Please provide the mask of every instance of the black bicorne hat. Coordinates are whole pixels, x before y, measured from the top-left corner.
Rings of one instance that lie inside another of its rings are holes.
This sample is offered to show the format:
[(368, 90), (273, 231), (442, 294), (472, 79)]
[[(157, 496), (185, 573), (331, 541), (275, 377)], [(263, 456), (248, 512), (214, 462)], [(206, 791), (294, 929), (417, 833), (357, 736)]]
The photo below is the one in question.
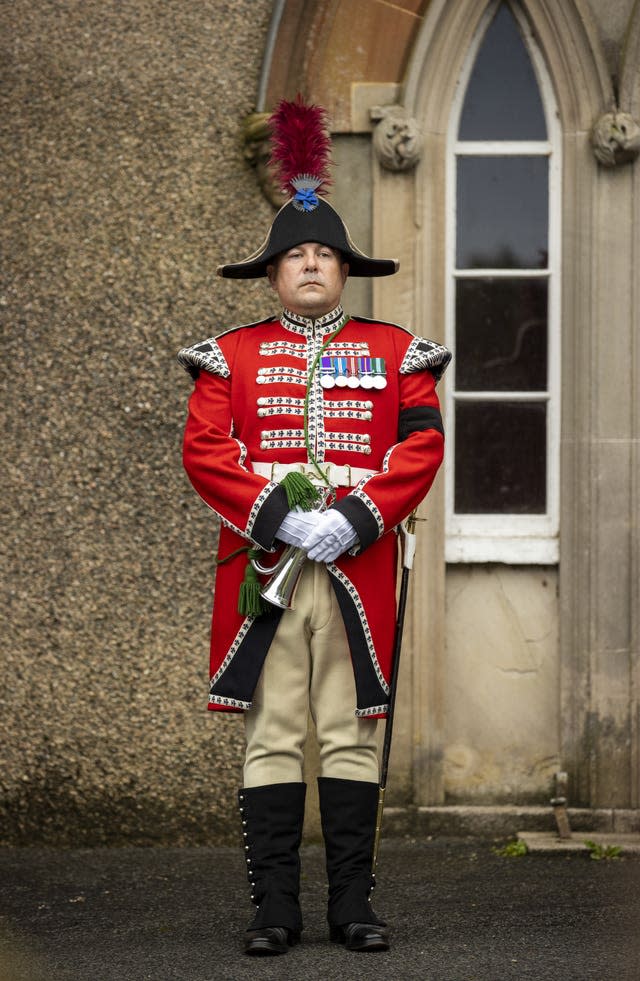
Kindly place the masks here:
[(259, 278), (266, 275), (267, 266), (272, 263), (277, 255), (305, 242), (316, 242), (338, 250), (349, 265), (349, 276), (384, 276), (394, 274), (398, 268), (398, 262), (390, 259), (379, 259), (368, 257), (355, 246), (344, 223), (337, 212), (325, 200), (320, 199), (313, 210), (301, 211), (295, 208), (293, 200), (286, 203), (276, 215), (266, 240), (257, 252), (240, 262), (218, 266), (218, 275), (228, 278), (245, 279)]
[(242, 261), (219, 266), (216, 273), (225, 278), (248, 279), (263, 277), (277, 255), (305, 242), (316, 242), (338, 250), (349, 267), (350, 276), (372, 277), (392, 275), (400, 266), (396, 260), (370, 258), (355, 246), (343, 221), (335, 209), (319, 196), (331, 182), (328, 169), (330, 141), (326, 131), (326, 112), (321, 107), (306, 106), (299, 97), (295, 102), (281, 101), (270, 121), (273, 132), (273, 146), (271, 162), (279, 168), (282, 186), (289, 194), (292, 187), (296, 193), (278, 212), (264, 242), (257, 251)]

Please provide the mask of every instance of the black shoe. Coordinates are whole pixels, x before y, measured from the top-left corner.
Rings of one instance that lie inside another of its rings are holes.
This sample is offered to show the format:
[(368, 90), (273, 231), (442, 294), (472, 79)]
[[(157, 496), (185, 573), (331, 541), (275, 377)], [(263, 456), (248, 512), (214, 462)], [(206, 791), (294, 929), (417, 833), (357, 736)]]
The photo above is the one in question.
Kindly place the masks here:
[(389, 949), (388, 929), (380, 925), (354, 922), (339, 926), (330, 926), (330, 941), (342, 943), (348, 950), (364, 952), (375, 951), (385, 951)]
[(267, 927), (246, 932), (245, 953), (256, 956), (286, 954), (288, 947), (299, 943), (300, 936), (298, 932), (282, 927)]

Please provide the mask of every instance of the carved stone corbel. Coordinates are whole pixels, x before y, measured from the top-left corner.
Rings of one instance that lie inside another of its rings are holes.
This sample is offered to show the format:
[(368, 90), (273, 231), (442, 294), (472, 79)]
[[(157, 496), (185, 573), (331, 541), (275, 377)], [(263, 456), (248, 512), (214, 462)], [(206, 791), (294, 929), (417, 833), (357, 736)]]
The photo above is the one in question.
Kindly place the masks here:
[(258, 184), (263, 194), (275, 209), (279, 209), (287, 200), (287, 196), (281, 189), (274, 177), (268, 165), (271, 151), (270, 134), (268, 123), (271, 113), (253, 113), (246, 117), (243, 124), (244, 152), (245, 157), (255, 169)]
[(630, 114), (617, 110), (612, 110), (601, 116), (595, 123), (591, 132), (591, 142), (596, 159), (604, 166), (611, 167), (634, 161), (640, 153), (640, 126)]
[(373, 131), (373, 143), (379, 162), (383, 168), (393, 171), (405, 171), (414, 167), (420, 159), (422, 150), (422, 137), (415, 119), (411, 117), (403, 106), (393, 105), (371, 107), (370, 119), (377, 124)]

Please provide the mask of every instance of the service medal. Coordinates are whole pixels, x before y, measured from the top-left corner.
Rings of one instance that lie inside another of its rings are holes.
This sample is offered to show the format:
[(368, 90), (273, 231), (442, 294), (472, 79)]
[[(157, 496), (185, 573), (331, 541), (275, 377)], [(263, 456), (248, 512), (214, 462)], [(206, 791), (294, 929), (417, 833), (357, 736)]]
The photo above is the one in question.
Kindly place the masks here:
[(349, 388), (354, 389), (360, 387), (360, 380), (358, 376), (357, 365), (357, 359), (353, 357), (348, 358), (349, 366), (349, 370), (347, 380), (347, 384)]
[(378, 390), (384, 389), (387, 385), (385, 362), (383, 358), (371, 358), (372, 368), (372, 379), (373, 387)]
[(320, 383), (323, 388), (330, 389), (334, 387), (336, 383), (334, 375), (334, 371), (333, 358), (326, 356), (322, 356), (321, 361), (321, 372)]
[(334, 357), (335, 371), (335, 385), (341, 388), (347, 387), (348, 383), (347, 372), (347, 361), (346, 357)]
[(369, 389), (373, 388), (373, 381), (371, 371), (371, 357), (362, 357), (358, 359), (358, 369), (360, 385), (363, 389)]

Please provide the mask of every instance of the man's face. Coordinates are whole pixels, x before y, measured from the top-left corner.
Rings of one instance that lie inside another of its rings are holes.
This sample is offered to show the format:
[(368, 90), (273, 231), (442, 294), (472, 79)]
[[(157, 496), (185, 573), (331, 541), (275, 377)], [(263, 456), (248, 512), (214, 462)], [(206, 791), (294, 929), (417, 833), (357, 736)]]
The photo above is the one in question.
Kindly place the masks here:
[(283, 307), (300, 315), (313, 318), (321, 316), (333, 310), (339, 303), (348, 272), (348, 264), (340, 262), (340, 253), (330, 247), (314, 242), (296, 246), (279, 255), (274, 265), (267, 266), (267, 274), (272, 288), (277, 292)]

